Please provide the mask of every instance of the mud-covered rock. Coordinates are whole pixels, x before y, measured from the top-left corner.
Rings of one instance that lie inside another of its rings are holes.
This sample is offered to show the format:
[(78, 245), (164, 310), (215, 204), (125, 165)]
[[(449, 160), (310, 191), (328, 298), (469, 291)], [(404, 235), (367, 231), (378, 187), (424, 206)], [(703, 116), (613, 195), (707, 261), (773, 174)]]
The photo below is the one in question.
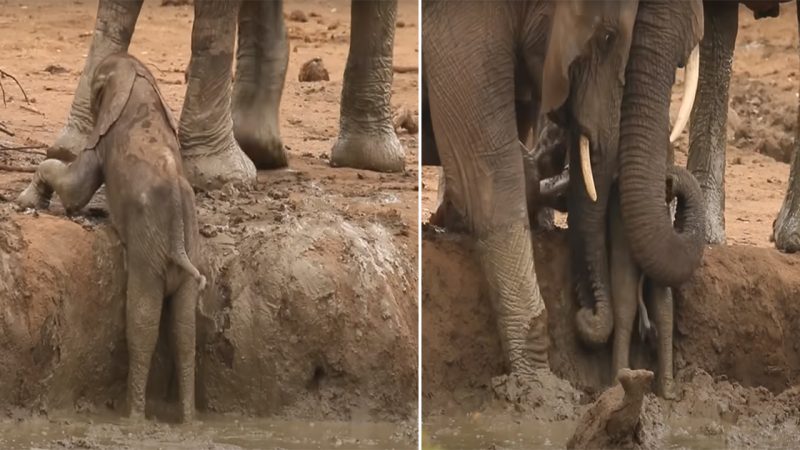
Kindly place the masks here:
[(298, 77), (298, 81), (303, 82), (328, 81), (330, 80), (329, 74), (323, 63), (322, 58), (314, 58), (304, 63), (300, 70)]
[(646, 395), (651, 392), (653, 373), (646, 370), (638, 370), (622, 369), (617, 378), (619, 383), (605, 391), (594, 403), (579, 420), (574, 433), (567, 443), (567, 448), (571, 450), (588, 449), (639, 449), (660, 448), (660, 443), (652, 441), (653, 434), (645, 431), (645, 423), (642, 418), (644, 404), (648, 400)]

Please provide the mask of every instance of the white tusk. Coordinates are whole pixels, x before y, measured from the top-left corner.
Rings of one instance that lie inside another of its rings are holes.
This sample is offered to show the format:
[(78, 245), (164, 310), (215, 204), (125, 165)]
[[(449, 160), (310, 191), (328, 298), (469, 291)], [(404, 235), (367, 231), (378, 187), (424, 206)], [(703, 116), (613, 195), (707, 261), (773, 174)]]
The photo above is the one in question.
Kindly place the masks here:
[(689, 120), (693, 105), (695, 100), (699, 77), (699, 43), (692, 51), (687, 62), (685, 69), (685, 74), (684, 93), (677, 117), (672, 131), (670, 135), (670, 143), (673, 143), (684, 130)]
[(586, 190), (587, 193), (593, 202), (597, 200), (597, 195), (593, 177), (590, 156), (590, 148), (589, 139), (585, 136), (581, 134), (580, 141), (580, 157), (582, 173)]

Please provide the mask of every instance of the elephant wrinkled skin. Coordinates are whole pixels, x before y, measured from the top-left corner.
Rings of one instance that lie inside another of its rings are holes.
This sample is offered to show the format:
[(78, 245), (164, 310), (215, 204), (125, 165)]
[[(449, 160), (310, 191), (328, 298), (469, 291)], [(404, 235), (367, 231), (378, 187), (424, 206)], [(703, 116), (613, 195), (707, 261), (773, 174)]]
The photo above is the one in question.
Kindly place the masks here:
[[(187, 72), (187, 88), (180, 120), (179, 136), (187, 179), (196, 187), (217, 188), (228, 182), (254, 182), (256, 170), (283, 167), (288, 163), (279, 133), (279, 106), (288, 63), (289, 45), (282, 12), (282, 1), (236, 0), (195, 0), (192, 36), (192, 53)], [(376, 1), (352, 0), (351, 45), (344, 76), (341, 104), (340, 132), (331, 156), (331, 165), (394, 172), (404, 169), (404, 151), (394, 131), (391, 114), (392, 56), (397, 0)], [(93, 123), (89, 102), (91, 75), (101, 60), (110, 54), (127, 51), (144, 0), (100, 0), (91, 47), (73, 101), (66, 125), (48, 152), (48, 157), (69, 161), (75, 158), (84, 145)], [(232, 66), (236, 41), (236, 76), (232, 83)]]
[(195, 212), (194, 193), (183, 173), (175, 122), (158, 89), (152, 75), (141, 62), (128, 55), (114, 54), (99, 63), (92, 79), (90, 102), (94, 125), (85, 147), (71, 163), (49, 158), (40, 164), (32, 182), (20, 195), (17, 201), (21, 206), (47, 208), (53, 192), (57, 193), (69, 215), (85, 206), (99, 187), (105, 182), (112, 224), (125, 247), (127, 271), (126, 332), (129, 353), (128, 404), (132, 418), (144, 417), (146, 382), (156, 344), (164, 299), (169, 296), (173, 321), (170, 325), (178, 375), (180, 409), (183, 420), (192, 420), (195, 399), (195, 370), (196, 312), (199, 294), (207, 282), (195, 266), (200, 258), (198, 227)]
[[(541, 109), (569, 131), (570, 179), (585, 181), (570, 184), (570, 203), (582, 206), (569, 216), (570, 228), (575, 228), (573, 253), (582, 259), (576, 260), (578, 296), (591, 313), (586, 317), (592, 340), (605, 341), (611, 334), (606, 252), (605, 239), (606, 205), (616, 156), (618, 122), (626, 62), (638, 1), (514, 2), (477, 1), (473, 2), (423, 1), (423, 154), (423, 161), (441, 161), (446, 181), (446, 205), (451, 205), (477, 239), (482, 268), (492, 290), (492, 298), (510, 371), (523, 375), (548, 367), (545, 313), (534, 270), (524, 164), (520, 143), (532, 129)], [(484, 35), (474, 36), (475, 30), (492, 30)]]

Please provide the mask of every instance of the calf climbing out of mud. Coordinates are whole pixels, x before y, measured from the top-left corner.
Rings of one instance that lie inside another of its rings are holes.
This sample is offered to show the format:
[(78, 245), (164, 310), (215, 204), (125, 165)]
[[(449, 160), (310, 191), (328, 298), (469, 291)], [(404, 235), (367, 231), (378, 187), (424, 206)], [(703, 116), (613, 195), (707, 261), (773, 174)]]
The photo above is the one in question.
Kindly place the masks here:
[(195, 357), (195, 313), (199, 295), (207, 282), (192, 262), (199, 259), (199, 239), (193, 191), (183, 173), (175, 122), (157, 87), (153, 76), (140, 61), (126, 54), (114, 54), (106, 58), (96, 69), (91, 85), (91, 109), (95, 124), (85, 148), (73, 162), (67, 164), (51, 158), (40, 164), (31, 183), (20, 195), (17, 201), (23, 207), (47, 208), (55, 190), (69, 215), (85, 207), (102, 183), (106, 184), (107, 198), (112, 223), (125, 248), (127, 272), (126, 333), (129, 357), (127, 395), (130, 417), (138, 419), (144, 418), (146, 382), (157, 340), (162, 307), (166, 296), (171, 297), (171, 334), (178, 376), (180, 407), (183, 421), (191, 420), (194, 411)]
[[(643, 341), (649, 339), (655, 344), (658, 366), (655, 389), (659, 395), (667, 399), (675, 399), (676, 393), (673, 372), (673, 348), (674, 305), (671, 287), (661, 285), (646, 277), (633, 255), (622, 220), (618, 182), (612, 185), (607, 212), (607, 238), (612, 316), (607, 319), (612, 323), (601, 325), (613, 329), (612, 370), (614, 374), (630, 367), (631, 340), (637, 316), (639, 334)], [(566, 212), (570, 209), (565, 202), (565, 195), (570, 181), (568, 171), (558, 172), (561, 165), (569, 162), (563, 156), (564, 136), (555, 124), (548, 123), (542, 131), (534, 149), (524, 150), (527, 193), (530, 221), (533, 228), (539, 211), (547, 207)], [(702, 224), (704, 209), (700, 189), (694, 177), (686, 170), (673, 166), (674, 157), (668, 152), (667, 161), (665, 209), (676, 199), (674, 227), (682, 233), (687, 222)], [(575, 320), (579, 337), (585, 344), (593, 347), (604, 345), (606, 341), (593, 343), (587, 336), (592, 335), (581, 320)], [(703, 229), (695, 229), (692, 236), (699, 241), (703, 235)]]

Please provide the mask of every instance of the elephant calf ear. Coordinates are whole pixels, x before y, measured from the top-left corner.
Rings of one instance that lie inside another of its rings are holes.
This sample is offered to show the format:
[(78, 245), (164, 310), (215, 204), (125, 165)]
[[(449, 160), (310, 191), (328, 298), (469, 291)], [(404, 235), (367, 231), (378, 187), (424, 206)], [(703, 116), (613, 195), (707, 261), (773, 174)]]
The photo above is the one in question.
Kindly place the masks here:
[(93, 83), (98, 83), (92, 90), (92, 102), (96, 101), (97, 96), (102, 95), (101, 103), (97, 109), (94, 127), (89, 137), (85, 149), (92, 149), (96, 147), (101, 137), (105, 135), (119, 118), (130, 97), (135, 79), (137, 74), (133, 67), (128, 64), (121, 63), (115, 65), (110, 72), (95, 75)]
[(178, 124), (173, 115), (157, 85), (156, 81), (152, 74), (143, 64), (138, 61), (137, 60), (135, 65), (137, 74), (143, 77), (151, 86), (158, 96), (164, 113), (168, 122), (176, 135), (178, 131)]

